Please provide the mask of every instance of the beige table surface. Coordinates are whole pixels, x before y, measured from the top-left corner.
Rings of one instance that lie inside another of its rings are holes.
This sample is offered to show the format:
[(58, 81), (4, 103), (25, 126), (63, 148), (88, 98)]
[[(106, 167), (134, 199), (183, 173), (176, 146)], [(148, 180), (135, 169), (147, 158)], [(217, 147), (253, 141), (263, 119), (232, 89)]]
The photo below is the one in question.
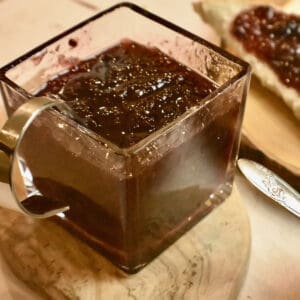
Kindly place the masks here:
[[(248, 210), (251, 224), (252, 236), (252, 246), (249, 267), (245, 281), (238, 299), (243, 300), (253, 299), (258, 300), (300, 300), (300, 220), (295, 217), (280, 207), (274, 204), (249, 185), (241, 176), (237, 175), (236, 182)], [(43, 0), (0, 0), (0, 67), (21, 54), (81, 20), (112, 4), (118, 1), (84, 0), (61, 0), (57, 1)], [(211, 30), (201, 23), (200, 18), (193, 12), (191, 0), (137, 0), (132, 1), (164, 17), (197, 34), (209, 39), (213, 42), (218, 43), (219, 39)], [(38, 299), (20, 282), (13, 275), (0, 258), (0, 300), (23, 299)]]

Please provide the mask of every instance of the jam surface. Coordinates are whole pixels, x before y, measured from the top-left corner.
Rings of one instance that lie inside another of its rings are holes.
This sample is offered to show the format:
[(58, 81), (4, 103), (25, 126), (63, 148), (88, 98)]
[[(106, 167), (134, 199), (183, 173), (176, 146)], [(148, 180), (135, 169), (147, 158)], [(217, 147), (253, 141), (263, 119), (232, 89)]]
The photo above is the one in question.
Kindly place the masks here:
[(259, 6), (243, 12), (237, 16), (233, 23), (232, 32), (236, 38), (242, 42), (246, 50), (254, 54), (270, 66), (285, 85), (293, 88), (300, 92), (300, 16), (278, 12), (271, 7), (267, 6)]
[(38, 95), (57, 95), (68, 103), (85, 122), (90, 129), (114, 143), (120, 147), (129, 147), (138, 142), (153, 132), (171, 122), (190, 108), (196, 105), (217, 87), (213, 83), (166, 55), (156, 48), (148, 48), (128, 40), (124, 41), (91, 59), (82, 62), (72, 68), (66, 73), (59, 76), (48, 82), (44, 88), (38, 92)]

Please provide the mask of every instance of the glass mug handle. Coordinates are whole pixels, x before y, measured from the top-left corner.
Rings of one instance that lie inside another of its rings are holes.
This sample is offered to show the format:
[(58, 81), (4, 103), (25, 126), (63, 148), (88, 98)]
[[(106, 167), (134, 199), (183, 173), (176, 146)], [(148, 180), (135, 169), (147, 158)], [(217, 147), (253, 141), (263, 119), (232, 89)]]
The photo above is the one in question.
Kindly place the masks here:
[[(56, 208), (50, 208), (45, 211), (40, 212), (32, 211), (26, 207), (22, 203), (26, 199), (20, 199), (16, 189), (16, 185), (14, 180), (15, 172), (13, 166), (17, 159), (18, 149), (26, 131), (38, 115), (51, 108), (56, 108), (61, 112), (76, 119), (76, 117), (68, 105), (64, 101), (57, 99), (53, 99), (45, 97), (35, 97), (25, 103), (18, 108), (5, 123), (0, 132), (0, 185), (1, 193), (0, 206), (6, 207), (17, 211), (35, 218), (45, 218), (53, 216), (63, 212), (69, 210), (69, 206), (59, 203)], [(36, 193), (40, 193), (37, 189)], [(4, 196), (2, 192), (6, 192)]]

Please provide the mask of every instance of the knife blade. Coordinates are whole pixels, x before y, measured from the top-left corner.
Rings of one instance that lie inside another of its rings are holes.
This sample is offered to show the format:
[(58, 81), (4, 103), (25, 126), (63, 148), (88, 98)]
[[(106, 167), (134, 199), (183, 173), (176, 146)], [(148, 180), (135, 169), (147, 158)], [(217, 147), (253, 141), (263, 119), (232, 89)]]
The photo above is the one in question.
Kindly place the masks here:
[(239, 157), (242, 158), (246, 158), (257, 162), (261, 164), (274, 172), (291, 185), (295, 189), (300, 193), (300, 174), (295, 173), (286, 167), (280, 164), (275, 160), (267, 155), (259, 149), (252, 143), (249, 140), (245, 135), (243, 134), (240, 146)]
[(247, 179), (258, 189), (267, 196), (269, 197), (298, 217), (300, 218), (300, 194), (291, 186), (285, 181), (276, 174), (264, 166), (254, 161), (246, 159), (240, 158), (237, 163), (240, 170)]

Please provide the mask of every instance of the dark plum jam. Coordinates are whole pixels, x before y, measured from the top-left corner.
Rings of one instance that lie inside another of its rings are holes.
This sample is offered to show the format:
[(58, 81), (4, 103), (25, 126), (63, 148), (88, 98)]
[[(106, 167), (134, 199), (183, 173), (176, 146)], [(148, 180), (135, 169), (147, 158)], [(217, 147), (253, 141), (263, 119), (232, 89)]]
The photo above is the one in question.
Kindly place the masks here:
[(268, 6), (258, 6), (240, 13), (233, 22), (232, 28), (232, 32), (237, 39), (241, 41), (244, 47), (248, 52), (252, 53), (270, 66), (285, 85), (293, 88), (300, 92), (300, 16), (277, 11), (273, 8)]
[(87, 124), (89, 128), (122, 148), (129, 147), (138, 142), (150, 134), (176, 119), (191, 107), (199, 104), (202, 99), (213, 91), (216, 87), (213, 83), (163, 53), (155, 48), (149, 48), (127, 40), (91, 59), (83, 61), (64, 74), (48, 82), (45, 88), (39, 91), (38, 95), (55, 94), (67, 102)]

